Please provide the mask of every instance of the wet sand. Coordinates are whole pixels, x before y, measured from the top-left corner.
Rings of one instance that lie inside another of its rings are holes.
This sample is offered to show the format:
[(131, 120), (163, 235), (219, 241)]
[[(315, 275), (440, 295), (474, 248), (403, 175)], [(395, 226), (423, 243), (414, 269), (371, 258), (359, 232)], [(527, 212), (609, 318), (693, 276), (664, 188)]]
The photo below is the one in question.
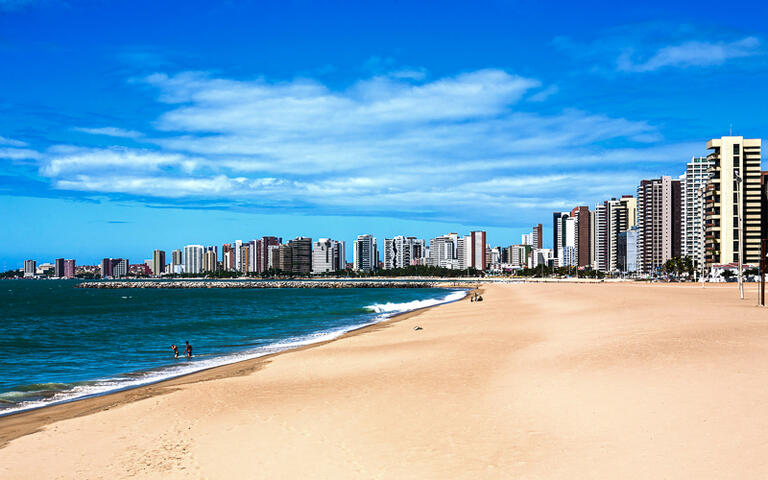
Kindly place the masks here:
[(0, 419), (0, 478), (440, 478), (768, 478), (768, 311), (754, 306), (755, 287), (747, 287), (748, 300), (738, 301), (734, 285), (708, 286), (613, 284), (516, 284), (486, 286), (482, 303), (463, 301), (422, 311), (319, 345), (203, 372), (150, 386)]

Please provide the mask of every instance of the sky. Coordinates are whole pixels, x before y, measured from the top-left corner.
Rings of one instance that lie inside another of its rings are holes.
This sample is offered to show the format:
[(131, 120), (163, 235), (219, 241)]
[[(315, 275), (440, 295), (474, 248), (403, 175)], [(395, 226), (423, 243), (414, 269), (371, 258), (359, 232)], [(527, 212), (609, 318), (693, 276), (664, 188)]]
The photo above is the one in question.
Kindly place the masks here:
[(18, 268), (25, 259), (75, 258), (79, 264), (94, 264), (104, 257), (125, 257), (140, 263), (155, 249), (171, 250), (189, 244), (214, 245), (268, 235), (326, 237), (352, 242), (357, 234), (434, 236), (445, 233), (485, 229), (492, 245), (513, 245), (537, 223), (544, 223), (545, 247), (551, 236), (551, 213), (634, 193), (640, 179), (680, 175), (691, 156), (706, 155), (706, 140), (730, 134), (765, 139), (768, 101), (768, 6), (763, 2), (729, 2), (727, 12), (718, 1), (619, 2), (606, 9), (604, 2), (508, 1), (453, 2), (163, 1), (0, 0), (0, 267)]

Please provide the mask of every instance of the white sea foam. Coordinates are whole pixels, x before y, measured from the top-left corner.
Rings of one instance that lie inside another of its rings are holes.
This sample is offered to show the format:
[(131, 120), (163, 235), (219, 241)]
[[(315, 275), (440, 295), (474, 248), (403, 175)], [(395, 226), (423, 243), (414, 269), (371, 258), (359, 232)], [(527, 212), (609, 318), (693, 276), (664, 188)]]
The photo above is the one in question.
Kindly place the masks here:
[[(368, 311), (379, 314), (367, 321), (331, 330), (320, 331), (297, 337), (288, 338), (271, 344), (248, 350), (226, 355), (216, 356), (191, 362), (187, 362), (183, 359), (176, 365), (139, 373), (123, 377), (110, 377), (75, 386), (57, 393), (43, 400), (20, 402), (9, 408), (0, 409), (0, 417), (8, 414), (105, 394), (142, 386), (219, 366), (231, 364), (246, 360), (257, 358), (291, 349), (335, 339), (348, 332), (383, 321), (397, 314), (459, 300), (466, 296), (466, 291), (452, 291), (445, 297), (436, 299), (416, 300), (410, 302), (377, 304), (364, 307)], [(17, 396), (28, 396), (31, 392), (6, 392), (1, 395), (9, 400)]]
[(364, 307), (369, 311), (377, 313), (385, 313), (394, 314), (406, 312), (428, 307), (444, 303), (452, 302), (461, 299), (466, 295), (466, 291), (454, 291), (445, 297), (440, 299), (436, 299), (414, 300), (410, 302), (375, 304)]

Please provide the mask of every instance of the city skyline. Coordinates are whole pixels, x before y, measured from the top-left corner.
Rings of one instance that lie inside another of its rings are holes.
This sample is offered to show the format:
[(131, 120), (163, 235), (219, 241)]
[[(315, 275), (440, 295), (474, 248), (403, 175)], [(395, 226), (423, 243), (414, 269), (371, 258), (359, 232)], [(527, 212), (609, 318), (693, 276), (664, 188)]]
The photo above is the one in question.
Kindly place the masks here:
[[(82, 258), (90, 264), (111, 255), (145, 259), (155, 249), (171, 250), (190, 243), (217, 244), (264, 235), (344, 238), (349, 243), (362, 231), (381, 239), (404, 233), (431, 239), (447, 232), (483, 230), (498, 244), (510, 244), (555, 212), (635, 193), (637, 179), (680, 175), (680, 163), (706, 154), (705, 141), (732, 133), (749, 138), (766, 138), (760, 113), (768, 98), (764, 88), (768, 73), (762, 3), (741, 1), (734, 6), (752, 14), (713, 20), (706, 9), (652, 2), (605, 11), (600, 5), (560, 3), (557, 19), (547, 16), (550, 6), (495, 1), (471, 10), (457, 3), (390, 4), (387, 9), (343, 4), (219, 5), (185, 4), (186, 9), (140, 1), (130, 7), (113, 3), (0, 1), (1, 59), (7, 73), (0, 78), (0, 207), (10, 228), (0, 239), (0, 261), (14, 268), (33, 256)], [(544, 243), (548, 247), (552, 231), (545, 221)], [(173, 30), (163, 23), (173, 10)]]

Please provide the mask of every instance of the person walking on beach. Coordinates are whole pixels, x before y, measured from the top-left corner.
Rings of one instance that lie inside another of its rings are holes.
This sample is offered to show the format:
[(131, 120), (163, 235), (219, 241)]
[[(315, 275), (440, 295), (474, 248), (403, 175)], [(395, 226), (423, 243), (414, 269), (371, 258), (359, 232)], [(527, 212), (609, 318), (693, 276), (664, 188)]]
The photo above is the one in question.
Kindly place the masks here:
[(174, 358), (178, 358), (179, 354), (177, 346), (174, 344), (172, 344), (171, 347), (174, 353)]
[(186, 342), (185, 340), (186, 346), (185, 353), (187, 358), (191, 358), (192, 356), (192, 347), (187, 340)]

